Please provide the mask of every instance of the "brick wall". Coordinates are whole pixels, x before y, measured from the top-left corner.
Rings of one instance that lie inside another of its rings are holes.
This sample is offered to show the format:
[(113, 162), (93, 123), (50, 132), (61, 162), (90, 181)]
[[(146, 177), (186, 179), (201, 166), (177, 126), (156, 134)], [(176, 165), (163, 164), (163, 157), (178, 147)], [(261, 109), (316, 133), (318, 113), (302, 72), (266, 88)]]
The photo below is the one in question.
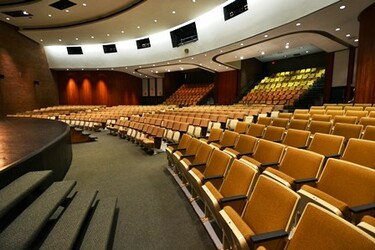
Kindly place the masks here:
[(0, 21), (0, 116), (49, 106), (58, 105), (59, 101), (58, 96), (58, 89), (56, 84), (49, 69), (48, 63), (42, 46), (17, 32), (17, 28)]

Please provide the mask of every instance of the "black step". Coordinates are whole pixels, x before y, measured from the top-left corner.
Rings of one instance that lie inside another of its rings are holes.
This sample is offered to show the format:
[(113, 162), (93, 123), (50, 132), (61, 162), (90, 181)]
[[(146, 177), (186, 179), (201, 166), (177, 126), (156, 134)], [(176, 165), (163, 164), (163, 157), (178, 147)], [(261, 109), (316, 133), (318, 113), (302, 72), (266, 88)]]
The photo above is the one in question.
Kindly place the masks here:
[(38, 187), (52, 174), (52, 170), (46, 170), (44, 171), (40, 171), (30, 172), (25, 174), (18, 178), (2, 189), (0, 191), (0, 220), (13, 208), (16, 206)]
[(55, 182), (14, 220), (4, 231), (0, 233), (0, 249), (28, 249), (35, 238), (36, 238), (48, 221), (50, 217), (64, 200), (74, 187), (76, 183), (75, 181), (63, 181), (59, 182)]
[(117, 198), (113, 197), (106, 198), (100, 199), (94, 213), (84, 237), (80, 249), (94, 249), (99, 250), (104, 249), (102, 250), (108, 249), (108, 245), (112, 235), (111, 235), (115, 214), (117, 203)]
[(43, 243), (40, 249), (73, 249), (75, 243), (84, 222), (94, 201), (98, 191), (79, 191), (72, 201), (63, 213)]

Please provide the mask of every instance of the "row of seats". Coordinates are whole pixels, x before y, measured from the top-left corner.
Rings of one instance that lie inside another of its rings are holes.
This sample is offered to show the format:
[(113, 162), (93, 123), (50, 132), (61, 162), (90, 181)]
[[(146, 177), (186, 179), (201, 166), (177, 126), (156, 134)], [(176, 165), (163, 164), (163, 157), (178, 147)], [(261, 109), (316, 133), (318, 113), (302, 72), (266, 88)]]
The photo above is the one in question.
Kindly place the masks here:
[(310, 69), (303, 69), (298, 71), (294, 71), (280, 72), (272, 76), (265, 77), (261, 82), (252, 89), (248, 94), (244, 96), (240, 103), (255, 103), (278, 104), (293, 106), (295, 102), (315, 84), (316, 84), (317, 80), (324, 76), (325, 69), (308, 68)]
[[(331, 210), (348, 220), (357, 222), (358, 218), (355, 218), (359, 211), (373, 208), (375, 200), (373, 189), (375, 182), (375, 170), (344, 160), (330, 159), (326, 162), (321, 175), (317, 178), (316, 173), (321, 171), (325, 159), (323, 155), (292, 147), (286, 148), (280, 144), (260, 139), (254, 153), (250, 156), (243, 156), (238, 159), (227, 153), (227, 148), (220, 150), (214, 142), (204, 141), (184, 135), (178, 145), (167, 147), (167, 156), (170, 166), (181, 178), (184, 184), (191, 187), (192, 200), (201, 198), (206, 208), (206, 216), (212, 216), (225, 233), (224, 248), (237, 246), (241, 249), (246, 249), (253, 238), (263, 237), (259, 234), (281, 229), (289, 231), (309, 201), (317, 203), (317, 197), (324, 201), (323, 205), (329, 202), (340, 206)], [(267, 157), (271, 154), (275, 155), (281, 151), (282, 157), (278, 156), (274, 159), (264, 159), (258, 156)], [(303, 183), (315, 182), (315, 189)], [(369, 207), (357, 207), (369, 203)], [(270, 249), (274, 249), (275, 245), (267, 245)], [(263, 164), (256, 164), (258, 159)], [(296, 178), (291, 177), (293, 171)], [(343, 183), (347, 183), (345, 187), (341, 187)], [(341, 203), (334, 202), (339, 199)], [(330, 200), (331, 196), (336, 198)], [(293, 191), (290, 187), (299, 192)], [(329, 195), (321, 195), (325, 193)]]
[(213, 90), (214, 84), (183, 84), (182, 86), (169, 97), (168, 97), (164, 103), (165, 104), (171, 104), (183, 106), (197, 105), (200, 102), (206, 97), (209, 92)]
[(116, 223), (115, 218), (115, 214), (117, 207), (117, 198), (111, 197), (97, 199), (98, 190), (90, 190), (78, 191), (74, 190), (77, 182), (68, 180), (56, 182), (51, 182), (52, 170), (40, 171), (28, 172), (15, 180), (0, 190), (0, 244), (2, 249), (108, 249), (113, 238), (113, 232), (112, 230)]

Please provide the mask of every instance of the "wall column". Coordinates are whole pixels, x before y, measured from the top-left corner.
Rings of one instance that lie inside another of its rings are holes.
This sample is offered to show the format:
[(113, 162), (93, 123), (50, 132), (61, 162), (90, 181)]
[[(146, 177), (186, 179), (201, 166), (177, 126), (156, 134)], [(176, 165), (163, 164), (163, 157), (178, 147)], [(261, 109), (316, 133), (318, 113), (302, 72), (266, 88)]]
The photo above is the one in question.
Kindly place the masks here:
[(357, 63), (356, 84), (355, 101), (357, 103), (374, 103), (375, 101), (375, 36), (375, 31), (374, 27), (375, 19), (375, 4), (373, 4), (361, 12), (358, 19), (360, 23), (359, 38), (358, 56)]

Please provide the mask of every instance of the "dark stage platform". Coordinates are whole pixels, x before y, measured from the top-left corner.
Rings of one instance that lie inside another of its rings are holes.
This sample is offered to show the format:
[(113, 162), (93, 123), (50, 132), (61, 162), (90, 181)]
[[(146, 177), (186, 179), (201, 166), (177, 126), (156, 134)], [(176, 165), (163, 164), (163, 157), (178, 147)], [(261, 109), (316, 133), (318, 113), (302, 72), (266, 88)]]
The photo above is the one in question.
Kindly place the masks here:
[(72, 158), (72, 150), (70, 142), (70, 128), (67, 124), (57, 121), (43, 119), (25, 118), (0, 118), (0, 189), (26, 172), (38, 170), (53, 170), (53, 176), (51, 181), (55, 181), (63, 179), (70, 166)]

